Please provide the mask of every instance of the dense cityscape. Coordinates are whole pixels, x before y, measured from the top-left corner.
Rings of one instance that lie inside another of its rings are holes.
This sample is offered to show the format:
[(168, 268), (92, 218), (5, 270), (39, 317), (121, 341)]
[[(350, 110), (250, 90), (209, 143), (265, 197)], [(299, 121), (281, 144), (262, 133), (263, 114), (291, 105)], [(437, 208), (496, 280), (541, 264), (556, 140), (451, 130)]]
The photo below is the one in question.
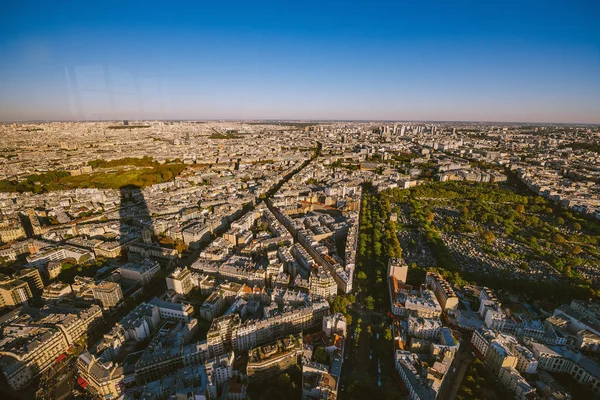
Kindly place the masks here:
[(600, 127), (592, 125), (434, 122), (124, 120), (95, 122), (6, 123), (0, 126), (0, 387), (3, 397), (22, 399), (322, 399), (590, 399), (600, 397)]

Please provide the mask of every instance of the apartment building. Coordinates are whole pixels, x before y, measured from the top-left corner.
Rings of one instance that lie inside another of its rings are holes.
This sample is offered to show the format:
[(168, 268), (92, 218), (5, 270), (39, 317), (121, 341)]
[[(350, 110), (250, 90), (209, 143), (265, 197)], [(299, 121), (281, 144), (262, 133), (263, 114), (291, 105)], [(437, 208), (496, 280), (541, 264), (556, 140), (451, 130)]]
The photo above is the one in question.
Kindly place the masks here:
[(442, 312), (442, 309), (433, 292), (429, 290), (424, 290), (422, 289), (419, 296), (410, 295), (406, 297), (404, 307), (410, 315), (426, 318), (435, 318), (440, 316)]
[(233, 369), (234, 353), (232, 352), (221, 355), (209, 360), (205, 363), (205, 367), (208, 383), (207, 388), (208, 400), (216, 400), (218, 391), (222, 388), (224, 384), (230, 380), (233, 375)]
[(207, 341), (211, 355), (218, 355), (230, 350), (241, 351), (246, 351), (254, 347), (260, 346), (273, 341), (280, 337), (299, 333), (306, 329), (317, 326), (321, 326), (323, 317), (329, 315), (329, 303), (323, 299), (287, 311), (270, 316), (258, 321), (250, 320), (242, 324), (240, 318), (236, 313), (214, 319), (207, 335)]
[(194, 312), (194, 308), (192, 305), (184, 303), (177, 303), (173, 302), (163, 301), (155, 297), (151, 300), (150, 300), (148, 304), (158, 307), (159, 315), (161, 320), (168, 320), (188, 322), (192, 319), (192, 316)]
[(405, 385), (409, 393), (410, 400), (433, 400), (436, 398), (437, 394), (424, 380), (418, 372), (415, 366), (419, 364), (416, 354), (400, 350), (396, 350), (396, 369)]
[(13, 326), (5, 328), (4, 332), (5, 336), (0, 342), (0, 368), (9, 386), (14, 390), (19, 390), (29, 385), (34, 378), (49, 367), (69, 346), (66, 337), (57, 329), (49, 327), (30, 326)]
[(337, 293), (338, 287), (334, 279), (331, 275), (321, 268), (320, 267), (317, 271), (313, 270), (309, 277), (309, 292), (314, 295), (319, 296), (326, 298), (330, 298), (334, 297)]
[(27, 256), (28, 263), (32, 266), (37, 266), (42, 265), (51, 261), (62, 261), (68, 259), (73, 259), (77, 263), (82, 263), (96, 258), (93, 252), (70, 245), (66, 245), (56, 248), (52, 248)]
[(146, 303), (141, 303), (133, 310), (122, 319), (119, 323), (124, 330), (126, 339), (130, 339), (139, 342), (149, 338), (154, 330), (158, 328), (160, 321), (160, 314), (157, 306)]
[(428, 272), (426, 278), (426, 284), (431, 287), (435, 294), (437, 299), (441, 306), (444, 310), (449, 309), (455, 309), (458, 304), (458, 298), (456, 294), (448, 282), (439, 275), (435, 273)]
[(143, 260), (134, 262), (130, 262), (120, 267), (119, 270), (122, 278), (125, 279), (141, 283), (142, 285), (146, 283), (151, 280), (154, 275), (159, 272), (160, 268), (160, 264), (156, 261), (149, 259), (145, 259)]
[(8, 278), (2, 280), (0, 284), (0, 308), (13, 307), (27, 302), (32, 297), (32, 293), (29, 285), (26, 281)]
[(182, 268), (184, 269), (178, 268), (166, 278), (167, 288), (176, 292), (176, 293), (184, 295), (189, 293), (194, 287), (191, 271), (186, 267)]
[(15, 278), (21, 280), (26, 281), (28, 284), (32, 293), (40, 292), (44, 287), (44, 285), (39, 272), (38, 269), (32, 268), (23, 268), (15, 274)]
[(410, 316), (408, 319), (408, 334), (412, 337), (416, 337), (422, 339), (429, 340), (433, 340), (439, 338), (442, 325), (439, 320), (422, 318)]
[(25, 231), (20, 222), (18, 218), (12, 218), (14, 219), (7, 220), (0, 222), (0, 242), (8, 243), (14, 241), (27, 237)]
[(0, 368), (9, 386), (14, 390), (18, 390), (30, 384), (34, 378), (53, 364), (55, 360), (83, 335), (91, 329), (101, 320), (102, 316), (100, 308), (96, 306), (83, 310), (56, 309), (59, 313), (51, 313), (34, 322), (27, 316), (17, 317), (4, 326), (4, 336), (0, 341)]
[(103, 308), (107, 309), (115, 306), (123, 300), (123, 296), (121, 288), (119, 284), (114, 282), (104, 281), (92, 288), (93, 295), (96, 300), (101, 304)]
[(219, 315), (222, 311), (225, 306), (226, 302), (225, 295), (219, 290), (212, 292), (209, 296), (203, 303), (199, 310), (201, 318), (208, 321), (211, 321)]
[(303, 353), (302, 346), (302, 339), (301, 335), (291, 336), (287, 337), (266, 345), (254, 348), (249, 351), (249, 359), (246, 370), (246, 374), (250, 380), (265, 380), (276, 376), (291, 367), (297, 365)]
[(43, 289), (41, 298), (47, 303), (57, 303), (64, 299), (68, 298), (73, 297), (72, 287), (67, 283), (59, 282), (54, 282), (47, 286)]
[(500, 383), (510, 392), (514, 395), (516, 400), (526, 400), (532, 398), (535, 394), (536, 389), (531, 386), (519, 373), (514, 367), (502, 367), (499, 372), (498, 377)]
[(124, 377), (123, 367), (111, 362), (104, 362), (92, 355), (87, 351), (79, 356), (77, 363), (77, 370), (79, 377), (77, 381), (81, 387), (89, 391), (95, 396), (106, 399), (116, 399), (120, 397), (122, 393), (122, 387), (121, 383)]
[(506, 367), (511, 368), (516, 367), (517, 363), (517, 357), (514, 356), (510, 350), (507, 345), (495, 339), (491, 344), (484, 360), (497, 375), (501, 369)]

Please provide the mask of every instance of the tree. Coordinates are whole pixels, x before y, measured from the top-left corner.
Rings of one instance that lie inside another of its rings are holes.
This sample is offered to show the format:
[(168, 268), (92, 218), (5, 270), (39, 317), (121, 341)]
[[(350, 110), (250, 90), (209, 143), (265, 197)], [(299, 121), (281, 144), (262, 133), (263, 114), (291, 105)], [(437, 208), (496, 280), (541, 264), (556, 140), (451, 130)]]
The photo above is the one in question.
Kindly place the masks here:
[(552, 237), (552, 242), (556, 244), (563, 244), (567, 241), (566, 240), (561, 234), (554, 234)]
[(573, 226), (572, 226), (575, 231), (580, 231), (582, 228), (581, 224), (577, 222), (573, 223)]
[(520, 214), (522, 214), (525, 212), (525, 208), (524, 205), (520, 204), (516, 206), (515, 211)]
[(375, 301), (373, 297), (371, 296), (367, 296), (365, 300), (366, 306), (366, 308), (370, 310), (374, 310), (375, 306)]
[(388, 340), (392, 340), (392, 333), (390, 328), (386, 328), (384, 331), (384, 339), (390, 341)]
[(578, 245), (577, 245), (572, 249), (572, 253), (575, 255), (577, 255), (583, 252), (583, 249)]
[(363, 271), (359, 271), (357, 275), (357, 278), (361, 280), (366, 280), (367, 276), (366, 275)]
[(327, 365), (329, 364), (329, 358), (327, 353), (324, 347), (320, 346), (315, 349), (313, 356), (314, 360), (319, 363)]
[(493, 243), (495, 241), (495, 237), (494, 233), (488, 230), (487, 230), (482, 233), (482, 235), (483, 239), (489, 244)]

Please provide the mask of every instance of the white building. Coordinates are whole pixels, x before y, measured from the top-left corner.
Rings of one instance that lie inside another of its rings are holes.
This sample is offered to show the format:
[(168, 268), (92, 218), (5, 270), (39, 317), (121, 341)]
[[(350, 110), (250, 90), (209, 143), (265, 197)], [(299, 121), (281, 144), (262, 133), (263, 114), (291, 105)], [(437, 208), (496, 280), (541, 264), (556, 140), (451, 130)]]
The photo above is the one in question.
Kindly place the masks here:
[(182, 268), (177, 268), (173, 273), (166, 278), (167, 288), (176, 292), (176, 293), (184, 295), (189, 293), (194, 287), (191, 271), (186, 267)]
[(336, 313), (330, 315), (323, 318), (323, 323), (322, 330), (327, 334), (325, 335), (330, 336), (335, 333), (341, 334), (344, 337), (346, 337), (346, 331), (347, 327), (346, 322), (346, 318), (340, 313)]
[(119, 268), (120, 273), (122, 278), (142, 283), (143, 284), (151, 280), (154, 275), (159, 272), (160, 268), (160, 264), (156, 261), (149, 259), (145, 259), (140, 261), (127, 263)]

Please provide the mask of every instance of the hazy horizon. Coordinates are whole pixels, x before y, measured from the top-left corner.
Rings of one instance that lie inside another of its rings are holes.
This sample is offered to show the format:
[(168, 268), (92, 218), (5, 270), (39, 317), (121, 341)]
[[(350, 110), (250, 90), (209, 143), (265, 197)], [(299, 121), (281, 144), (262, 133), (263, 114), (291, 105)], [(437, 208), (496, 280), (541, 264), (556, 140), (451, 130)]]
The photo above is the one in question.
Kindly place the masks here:
[(342, 123), (346, 122), (351, 123), (399, 123), (408, 124), (412, 123), (421, 124), (483, 124), (525, 125), (538, 126), (562, 125), (569, 126), (599, 126), (600, 123), (557, 122), (532, 121), (534, 122), (514, 121), (452, 120), (412, 120), (408, 119), (404, 120), (384, 119), (295, 119), (288, 118), (274, 119), (212, 119), (178, 118), (170, 119), (127, 119), (79, 120), (75, 119), (53, 120), (49, 119), (31, 120), (0, 121), (0, 124), (10, 124), (14, 123), (23, 124), (76, 122), (83, 123), (108, 123), (112, 122), (121, 124), (124, 120), (130, 122), (217, 122), (237, 122), (241, 123), (245, 122), (260, 123), (279, 123), (283, 122), (296, 123)]

